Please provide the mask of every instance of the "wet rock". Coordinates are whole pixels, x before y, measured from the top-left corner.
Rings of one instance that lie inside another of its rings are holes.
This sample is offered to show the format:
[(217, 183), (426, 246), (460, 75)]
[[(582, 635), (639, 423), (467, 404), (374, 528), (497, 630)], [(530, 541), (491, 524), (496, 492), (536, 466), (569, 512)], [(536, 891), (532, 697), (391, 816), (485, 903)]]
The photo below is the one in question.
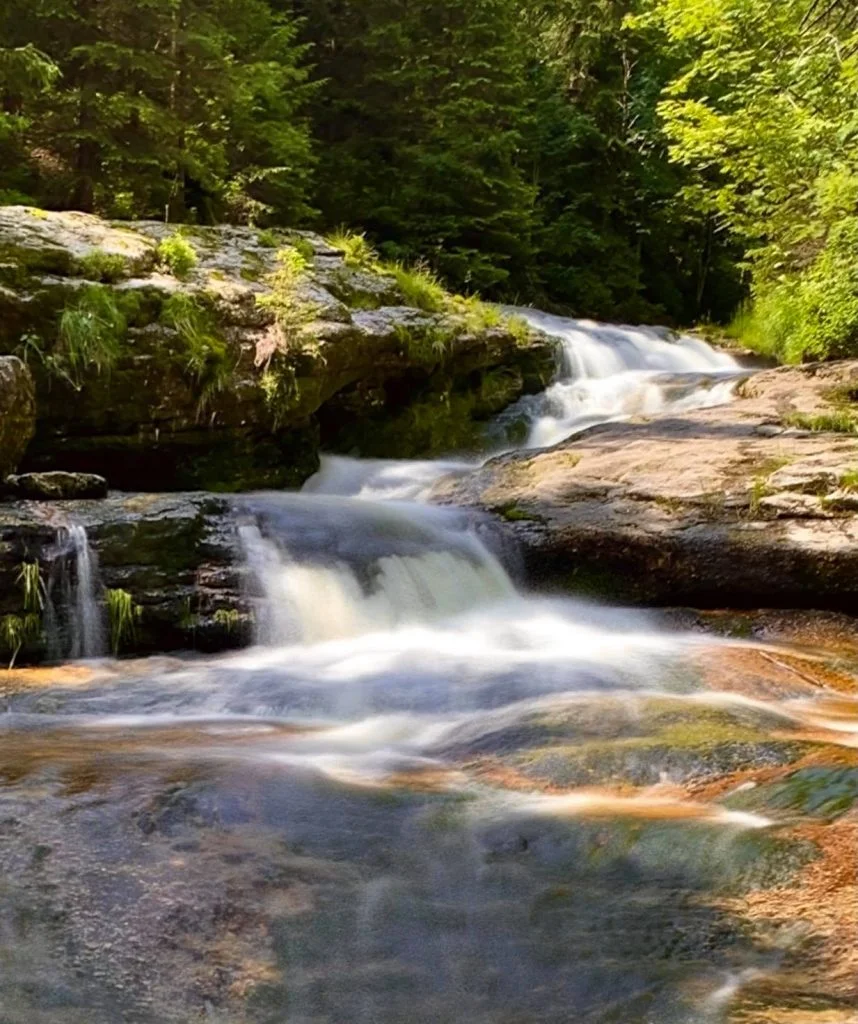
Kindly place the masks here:
[(15, 356), (0, 357), (0, 480), (17, 467), (34, 432), (36, 411), (33, 379), (26, 365)]
[(95, 474), (53, 471), (9, 476), (5, 482), (6, 488), (13, 496), (24, 499), (47, 501), (77, 499), (98, 499), (106, 497), (108, 492), (107, 480)]
[[(858, 408), (850, 396), (858, 393), (858, 361), (764, 370), (738, 385), (736, 400), (727, 406), (595, 426), (549, 449), (502, 455), (474, 472), (436, 484), (434, 500), (485, 509), (501, 516), (520, 541), (530, 578), (539, 584), (639, 603), (686, 604), (699, 607), (813, 607), (858, 612), (858, 516), (848, 493), (858, 465)], [(760, 435), (760, 427), (775, 422), (785, 428), (799, 420), (813, 429), (788, 429), (775, 436)]]

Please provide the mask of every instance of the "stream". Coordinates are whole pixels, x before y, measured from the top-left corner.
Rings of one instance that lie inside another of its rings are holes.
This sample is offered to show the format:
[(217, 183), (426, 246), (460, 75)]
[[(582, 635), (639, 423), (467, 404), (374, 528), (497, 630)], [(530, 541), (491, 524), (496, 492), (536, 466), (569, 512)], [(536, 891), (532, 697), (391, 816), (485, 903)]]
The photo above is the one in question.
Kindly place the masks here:
[[(301, 492), (236, 496), (235, 521), (255, 610), (256, 645), (233, 655), (119, 661), (92, 657), (105, 632), (84, 537), (68, 535), (78, 560), (77, 588), (66, 595), (66, 651), (77, 660), (33, 672), (34, 682), (5, 696), (0, 767), (0, 1024), (100, 1024), (211, 1021), (226, 1024), (695, 1024), (728, 1022), (744, 993), (783, 970), (792, 939), (776, 930), (763, 942), (737, 909), (748, 891), (776, 889), (815, 856), (806, 842), (780, 828), (799, 813), (789, 793), (767, 802), (752, 788), (719, 782), (754, 765), (773, 772), (795, 761), (810, 729), (834, 747), (856, 745), (858, 707), (803, 682), (787, 650), (762, 660), (762, 646), (688, 628), (670, 617), (529, 592), (519, 577), (515, 550), (495, 522), (426, 502), (434, 481), (475, 467), (487, 454), (453, 453), (442, 460), (410, 462), (329, 457)], [(556, 384), (503, 413), (498, 426), (525, 422), (528, 447), (550, 446), (599, 422), (727, 403), (739, 370), (731, 358), (694, 339), (643, 328), (612, 327), (519, 311), (559, 341)], [(858, 780), (838, 777), (825, 782), (839, 794)]]

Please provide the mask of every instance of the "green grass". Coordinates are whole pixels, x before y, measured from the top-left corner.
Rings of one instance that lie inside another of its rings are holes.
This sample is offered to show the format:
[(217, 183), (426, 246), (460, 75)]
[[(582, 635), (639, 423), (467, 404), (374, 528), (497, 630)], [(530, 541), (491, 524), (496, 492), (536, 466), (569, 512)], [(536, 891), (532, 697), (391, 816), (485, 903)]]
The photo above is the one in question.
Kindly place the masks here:
[(214, 614), (213, 621), (230, 635), (238, 632), (246, 618), (238, 611), (234, 609), (218, 609)]
[(198, 262), (197, 253), (192, 244), (181, 233), (177, 232), (162, 241), (158, 244), (156, 251), (159, 265), (174, 276), (180, 279), (185, 279), (196, 266)]
[(846, 409), (825, 413), (813, 414), (793, 413), (784, 417), (783, 422), (786, 426), (798, 429), (816, 432), (851, 433), (858, 431), (858, 417)]
[(11, 671), (24, 644), (38, 639), (41, 633), (41, 617), (35, 613), (27, 613), (22, 616), (14, 615), (6, 615), (0, 622), (0, 639), (10, 656), (8, 667)]
[(82, 386), (84, 376), (93, 370), (97, 373), (109, 372), (122, 354), (128, 323), (127, 317), (115, 293), (102, 285), (88, 285), (81, 289), (75, 300), (64, 309), (59, 319), (58, 340), (52, 355), (44, 357), (50, 369), (63, 376), (79, 390)]
[(199, 403), (200, 411), (206, 407), (214, 395), (225, 389), (232, 375), (234, 369), (225, 340), (219, 334), (213, 313), (196, 297), (183, 293), (176, 293), (164, 302), (160, 316), (161, 323), (175, 331), (182, 345), (182, 356), (186, 371), (192, 375), (201, 389)]
[(858, 469), (849, 469), (840, 476), (838, 483), (840, 488), (851, 492), (858, 491)]
[(35, 562), (25, 562), (20, 565), (16, 582), (21, 585), (23, 593), (23, 604), (25, 612), (40, 613), (44, 607), (43, 590), (39, 564)]
[(365, 271), (376, 271), (380, 268), (378, 254), (367, 240), (364, 234), (342, 228), (326, 237), (326, 242), (333, 248), (340, 250), (343, 254), (345, 265), (351, 269)]
[(107, 609), (111, 641), (111, 649), (114, 656), (118, 656), (121, 644), (134, 640), (136, 633), (136, 626), (142, 617), (142, 607), (135, 604), (130, 593), (122, 589), (106, 589), (105, 594), (105, 601)]
[(405, 304), (430, 313), (440, 313), (449, 309), (450, 296), (434, 273), (426, 266), (407, 267), (400, 263), (386, 263), (380, 265), (381, 272), (393, 276), (402, 295)]

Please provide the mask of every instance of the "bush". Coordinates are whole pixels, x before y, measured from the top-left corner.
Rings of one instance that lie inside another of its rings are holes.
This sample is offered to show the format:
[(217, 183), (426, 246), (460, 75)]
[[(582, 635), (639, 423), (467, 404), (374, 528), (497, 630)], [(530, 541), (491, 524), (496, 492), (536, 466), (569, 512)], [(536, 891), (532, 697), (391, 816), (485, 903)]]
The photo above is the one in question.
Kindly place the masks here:
[(758, 286), (752, 304), (741, 311), (731, 326), (730, 332), (750, 348), (788, 363), (797, 363), (811, 359), (840, 358), (856, 354), (858, 344), (858, 218), (847, 218), (832, 230), (821, 253), (807, 269), (800, 273)]
[(171, 236), (161, 241), (157, 247), (157, 257), (160, 266), (180, 279), (186, 278), (198, 263), (198, 256), (192, 244), (180, 233), (176, 232)]

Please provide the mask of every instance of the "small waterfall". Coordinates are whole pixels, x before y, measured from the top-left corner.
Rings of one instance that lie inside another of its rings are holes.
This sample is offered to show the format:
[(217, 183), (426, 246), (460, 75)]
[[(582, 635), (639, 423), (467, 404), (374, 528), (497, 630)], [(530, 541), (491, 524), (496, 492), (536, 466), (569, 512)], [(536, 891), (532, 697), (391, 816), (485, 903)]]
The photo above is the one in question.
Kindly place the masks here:
[(548, 447), (591, 425), (634, 416), (646, 416), (668, 411), (686, 411), (728, 402), (741, 368), (728, 354), (717, 351), (703, 341), (687, 335), (673, 335), (665, 329), (608, 325), (554, 316), (529, 309), (514, 310), (534, 327), (560, 342), (560, 369), (557, 381), (541, 395), (521, 400), (502, 419), (524, 418), (530, 423), (526, 447)]
[[(475, 534), (462, 528), (459, 515), (447, 524), (442, 510), (378, 505), (365, 501), (283, 495), (275, 502), (278, 511), (291, 510), (286, 526), (273, 531), (270, 517), (262, 530), (258, 521), (246, 523), (239, 530), (246, 560), (264, 601), (257, 615), (257, 638), (264, 645), (310, 643), (392, 629), (405, 624), (440, 620), (483, 604), (512, 597), (516, 591), (506, 571)], [(314, 537), (300, 527), (307, 511), (328, 522), (321, 536)]]
[(98, 599), (101, 589), (97, 556), (90, 546), (85, 527), (76, 524), (58, 528), (54, 546), (45, 554), (46, 561), (50, 564), (45, 611), (45, 628), (48, 640), (48, 655), (54, 660), (102, 657), (107, 653), (107, 633), (104, 610)]

